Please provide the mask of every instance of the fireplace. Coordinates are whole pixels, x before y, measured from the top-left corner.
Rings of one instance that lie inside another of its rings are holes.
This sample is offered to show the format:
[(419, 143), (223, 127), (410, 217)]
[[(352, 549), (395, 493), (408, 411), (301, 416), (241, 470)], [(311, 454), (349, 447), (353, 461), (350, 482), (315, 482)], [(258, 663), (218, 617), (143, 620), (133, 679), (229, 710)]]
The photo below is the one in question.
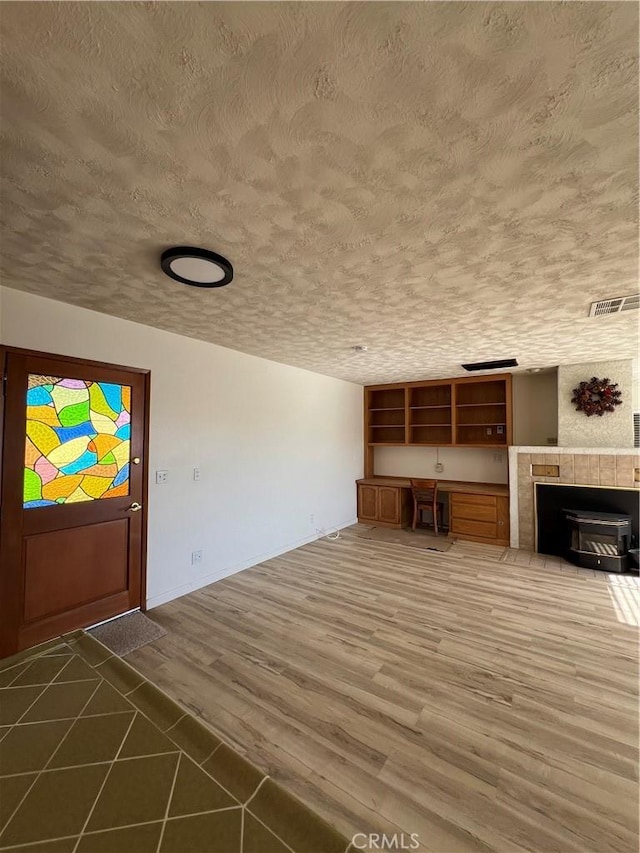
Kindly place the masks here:
[[(554, 447), (512, 446), (509, 450), (510, 524), (510, 547), (532, 551), (538, 549), (535, 498), (536, 483), (558, 486), (574, 486), (586, 492), (588, 487), (609, 488), (640, 493), (640, 453), (639, 449)], [(602, 506), (588, 507), (567, 499), (561, 506), (571, 508), (601, 510), (633, 515), (633, 511), (615, 506), (610, 509)], [(544, 553), (557, 553), (545, 549)], [(636, 518), (638, 504), (635, 507)]]
[(567, 560), (581, 567), (617, 572), (624, 572), (629, 566), (629, 551), (631, 540), (631, 517), (626, 515), (571, 509), (563, 510), (568, 537)]
[(640, 498), (640, 489), (593, 487), (578, 485), (560, 485), (537, 482), (535, 486), (534, 503), (536, 550), (541, 553), (561, 556), (577, 564), (609, 571), (624, 571), (633, 566), (627, 555), (630, 550), (638, 547)]

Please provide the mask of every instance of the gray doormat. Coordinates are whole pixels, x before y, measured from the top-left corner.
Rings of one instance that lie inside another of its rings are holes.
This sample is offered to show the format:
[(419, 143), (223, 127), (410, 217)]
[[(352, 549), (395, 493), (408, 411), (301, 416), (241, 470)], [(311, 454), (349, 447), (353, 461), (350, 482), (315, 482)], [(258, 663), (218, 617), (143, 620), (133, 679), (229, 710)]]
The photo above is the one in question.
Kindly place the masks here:
[(419, 530), (413, 532), (409, 530), (377, 527), (373, 527), (368, 530), (357, 533), (360, 538), (393, 544), (397, 544), (425, 550), (433, 550), (443, 552), (449, 551), (453, 543), (448, 538), (432, 535)]
[(115, 654), (122, 657), (166, 635), (166, 630), (149, 618), (142, 612), (135, 612), (123, 616), (87, 631), (106, 646)]

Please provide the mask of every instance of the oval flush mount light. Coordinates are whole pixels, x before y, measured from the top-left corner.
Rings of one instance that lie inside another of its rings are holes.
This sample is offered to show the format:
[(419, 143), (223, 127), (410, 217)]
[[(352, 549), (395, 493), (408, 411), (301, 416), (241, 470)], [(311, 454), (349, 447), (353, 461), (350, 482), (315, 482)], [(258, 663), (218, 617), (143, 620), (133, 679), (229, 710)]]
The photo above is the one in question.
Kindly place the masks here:
[(233, 267), (227, 259), (211, 251), (195, 247), (184, 246), (170, 248), (164, 251), (161, 257), (161, 269), (172, 279), (191, 286), (203, 288), (215, 288), (225, 286), (233, 280)]

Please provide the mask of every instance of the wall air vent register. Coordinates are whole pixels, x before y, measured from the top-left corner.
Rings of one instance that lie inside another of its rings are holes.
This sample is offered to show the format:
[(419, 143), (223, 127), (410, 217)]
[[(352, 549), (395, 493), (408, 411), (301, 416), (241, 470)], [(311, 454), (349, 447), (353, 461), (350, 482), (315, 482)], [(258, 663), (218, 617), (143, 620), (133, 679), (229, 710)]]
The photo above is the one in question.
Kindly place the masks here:
[(594, 317), (619, 313), (626, 311), (640, 308), (640, 294), (637, 294), (628, 296), (613, 298), (592, 303), (589, 312), (589, 317)]

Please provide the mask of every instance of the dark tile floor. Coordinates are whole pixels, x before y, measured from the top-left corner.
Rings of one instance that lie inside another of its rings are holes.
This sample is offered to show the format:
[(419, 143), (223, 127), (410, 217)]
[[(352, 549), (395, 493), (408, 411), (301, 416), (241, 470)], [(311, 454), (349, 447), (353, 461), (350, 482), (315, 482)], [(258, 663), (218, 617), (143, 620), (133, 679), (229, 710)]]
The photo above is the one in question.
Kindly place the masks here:
[(93, 638), (80, 632), (0, 662), (0, 850), (51, 853), (285, 853), (344, 853), (349, 842), (218, 739), (216, 735)]

